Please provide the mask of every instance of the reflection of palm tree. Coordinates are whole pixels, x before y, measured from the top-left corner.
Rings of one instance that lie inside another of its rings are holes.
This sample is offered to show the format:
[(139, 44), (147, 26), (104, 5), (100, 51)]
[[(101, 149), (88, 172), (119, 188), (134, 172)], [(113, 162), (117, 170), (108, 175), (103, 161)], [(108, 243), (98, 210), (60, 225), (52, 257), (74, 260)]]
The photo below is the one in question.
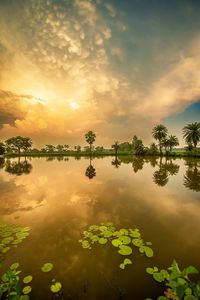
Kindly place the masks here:
[(143, 157), (138, 157), (140, 156), (136, 157), (134, 156), (132, 163), (133, 170), (136, 174), (138, 171), (138, 170), (142, 170), (143, 168), (144, 162), (145, 162)]
[(169, 177), (170, 176), (177, 175), (179, 171), (180, 166), (174, 163), (173, 163), (171, 159), (169, 160), (166, 159), (164, 164), (162, 161), (162, 157), (160, 158), (159, 169), (153, 173), (153, 179), (154, 183), (155, 183), (160, 186), (164, 186), (168, 183)]
[(0, 157), (0, 169), (4, 168), (5, 164), (5, 161), (3, 157)]
[(193, 160), (190, 160), (186, 162), (187, 167), (188, 167), (184, 176), (184, 181), (183, 183), (185, 187), (191, 190), (198, 192), (200, 191), (200, 171), (198, 168), (198, 163), (197, 159)]
[(91, 155), (90, 158), (90, 164), (87, 168), (85, 174), (89, 179), (91, 179), (96, 176), (96, 169), (92, 166), (91, 161)]
[(6, 163), (5, 171), (11, 174), (15, 174), (15, 175), (19, 176), (23, 174), (28, 174), (30, 173), (32, 169), (32, 165), (26, 160), (25, 159), (22, 163), (19, 159), (18, 162), (14, 161), (7, 160)]
[(165, 169), (164, 168), (160, 168), (160, 169), (154, 172), (153, 177), (153, 182), (160, 186), (165, 186), (168, 182), (168, 175)]
[(119, 167), (121, 164), (121, 160), (119, 160), (117, 156), (114, 157), (116, 158), (112, 160), (111, 163), (114, 167), (115, 165), (115, 168), (119, 168)]

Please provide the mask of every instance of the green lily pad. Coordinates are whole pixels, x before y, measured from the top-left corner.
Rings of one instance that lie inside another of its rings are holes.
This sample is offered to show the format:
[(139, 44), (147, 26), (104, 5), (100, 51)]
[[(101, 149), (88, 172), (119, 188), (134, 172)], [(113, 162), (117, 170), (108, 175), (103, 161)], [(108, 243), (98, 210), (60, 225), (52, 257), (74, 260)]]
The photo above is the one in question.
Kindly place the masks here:
[(101, 243), (102, 245), (107, 243), (108, 240), (107, 239), (102, 237), (101, 239), (100, 237), (98, 241), (100, 245)]
[(133, 239), (132, 242), (136, 247), (140, 247), (143, 246), (143, 241), (142, 240), (137, 238), (138, 239)]
[(125, 258), (123, 263), (126, 265), (128, 265), (132, 264), (132, 260), (131, 260), (127, 258)]
[(30, 283), (32, 281), (33, 277), (31, 275), (27, 275), (29, 276), (24, 277), (23, 282), (26, 284)]
[(112, 244), (114, 247), (118, 247), (123, 244), (122, 243), (120, 240), (121, 239), (113, 239), (112, 242)]
[(153, 257), (153, 250), (149, 247), (145, 246), (144, 249), (146, 256), (150, 258), (151, 257)]
[(46, 263), (42, 266), (41, 270), (46, 273), (51, 271), (53, 268), (53, 264), (51, 263)]
[(128, 246), (124, 245), (121, 245), (119, 246), (120, 250), (118, 250), (118, 253), (122, 255), (128, 255), (132, 254), (132, 248)]
[(127, 245), (131, 243), (131, 238), (128, 236), (120, 236), (119, 239), (122, 243), (123, 244)]
[(28, 294), (32, 291), (32, 287), (31, 286), (28, 286), (24, 287), (22, 291), (24, 294)]
[(57, 293), (61, 290), (62, 286), (63, 285), (59, 282), (57, 281), (53, 283), (50, 288), (53, 293)]
[(11, 270), (15, 270), (19, 267), (19, 263), (15, 262), (17, 263), (13, 263), (10, 267)]

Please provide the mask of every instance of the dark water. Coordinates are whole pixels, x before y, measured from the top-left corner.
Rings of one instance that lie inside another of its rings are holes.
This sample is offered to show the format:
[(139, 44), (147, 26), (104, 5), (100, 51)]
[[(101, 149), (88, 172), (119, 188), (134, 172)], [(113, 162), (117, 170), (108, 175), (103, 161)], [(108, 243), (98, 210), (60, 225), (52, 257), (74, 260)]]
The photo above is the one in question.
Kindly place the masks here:
[[(162, 293), (160, 288), (144, 270), (148, 266), (168, 267), (175, 258), (182, 268), (192, 264), (200, 269), (200, 159), (188, 159), (132, 158), (125, 157), (116, 159), (111, 157), (100, 159), (89, 160), (84, 158), (77, 160), (71, 157), (55, 159), (35, 158), (30, 160), (18, 159), (7, 161), (0, 160), (0, 218), (12, 223), (17, 223), (31, 227), (31, 235), (17, 248), (9, 252), (6, 259), (1, 268), (2, 272), (13, 262), (18, 261), (23, 271), (22, 275), (32, 274), (34, 278), (32, 285), (33, 290), (31, 299), (51, 299), (49, 288), (50, 280), (55, 278), (61, 282), (64, 288), (64, 299), (117, 299), (136, 299), (155, 298)], [(133, 265), (124, 270), (119, 269), (122, 258), (112, 246), (100, 245), (91, 250), (82, 249), (78, 241), (83, 230), (87, 229), (91, 224), (98, 224), (105, 221), (112, 221), (117, 228), (139, 228), (145, 240), (153, 242), (154, 257), (149, 259), (135, 252), (133, 256)], [(40, 271), (40, 266), (46, 262), (52, 262), (55, 266), (51, 273), (45, 274)]]

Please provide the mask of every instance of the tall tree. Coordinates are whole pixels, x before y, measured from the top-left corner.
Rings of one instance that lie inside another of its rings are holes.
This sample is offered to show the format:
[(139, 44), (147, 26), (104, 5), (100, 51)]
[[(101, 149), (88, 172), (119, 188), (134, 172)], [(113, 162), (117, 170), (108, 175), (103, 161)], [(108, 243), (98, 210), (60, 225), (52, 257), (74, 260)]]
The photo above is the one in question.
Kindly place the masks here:
[(168, 142), (170, 153), (174, 147), (179, 145), (179, 141), (177, 137), (173, 135), (170, 135), (168, 138)]
[(116, 157), (120, 146), (118, 141), (115, 141), (113, 145), (110, 147), (113, 148), (115, 151), (115, 155)]
[(56, 147), (54, 145), (48, 144), (47, 144), (45, 148), (47, 152), (53, 153), (55, 151)]
[(196, 123), (191, 123), (186, 125), (183, 129), (183, 136), (187, 144), (191, 143), (195, 146), (193, 147), (196, 148), (198, 143), (200, 140), (200, 122), (194, 122)]
[(159, 145), (160, 154), (162, 154), (162, 140), (166, 138), (167, 137), (167, 133), (168, 131), (166, 127), (164, 125), (160, 124), (156, 126), (155, 126), (152, 131), (152, 135), (157, 141), (158, 139)]
[(31, 149), (32, 144), (32, 140), (28, 137), (25, 137), (18, 136), (10, 138), (5, 141), (6, 145), (11, 149), (18, 152), (19, 156), (21, 152), (21, 150), (27, 151), (30, 147)]
[(92, 145), (94, 142), (96, 138), (95, 132), (94, 134), (92, 131), (88, 131), (85, 135), (86, 141), (90, 146), (90, 152), (91, 154)]

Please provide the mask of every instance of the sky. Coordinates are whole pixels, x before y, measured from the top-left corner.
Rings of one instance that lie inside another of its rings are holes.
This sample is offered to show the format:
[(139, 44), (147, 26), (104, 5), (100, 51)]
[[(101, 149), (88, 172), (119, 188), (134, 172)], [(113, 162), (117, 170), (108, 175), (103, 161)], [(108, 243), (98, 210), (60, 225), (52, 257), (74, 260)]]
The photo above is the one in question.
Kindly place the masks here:
[(115, 141), (131, 141), (134, 133), (147, 144), (153, 141), (151, 135), (152, 127), (162, 122), (168, 127), (169, 133), (178, 135), (182, 146), (182, 127), (189, 122), (200, 121), (200, 2), (195, 0), (68, 0), (0, 0), (0, 139), (4, 140), (9, 137), (19, 135), (32, 137), (35, 146), (39, 147), (49, 143), (54, 144), (85, 145), (84, 136), (88, 130), (92, 130), (97, 134), (96, 145), (110, 146)]

